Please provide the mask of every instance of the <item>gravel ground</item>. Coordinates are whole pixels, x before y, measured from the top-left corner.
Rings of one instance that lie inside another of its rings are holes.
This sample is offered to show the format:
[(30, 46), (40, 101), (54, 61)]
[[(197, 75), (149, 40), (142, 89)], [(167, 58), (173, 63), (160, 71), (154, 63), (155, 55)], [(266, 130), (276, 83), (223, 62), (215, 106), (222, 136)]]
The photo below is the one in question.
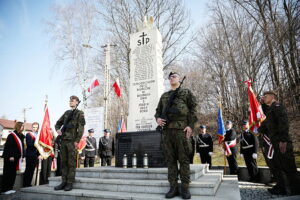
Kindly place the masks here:
[(271, 195), (268, 191), (267, 189), (272, 187), (264, 184), (259, 183), (255, 183), (239, 181), (239, 186), (241, 198), (243, 200), (265, 200), (269, 199), (286, 200), (293, 200), (300, 199), (300, 196), (293, 196), (275, 195)]

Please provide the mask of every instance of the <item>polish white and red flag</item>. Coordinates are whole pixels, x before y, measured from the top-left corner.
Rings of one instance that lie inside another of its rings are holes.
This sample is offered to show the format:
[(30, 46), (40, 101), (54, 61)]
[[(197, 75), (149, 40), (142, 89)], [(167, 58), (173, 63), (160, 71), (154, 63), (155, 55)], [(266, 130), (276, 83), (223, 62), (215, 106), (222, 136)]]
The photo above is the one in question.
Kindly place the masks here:
[(96, 87), (100, 85), (100, 84), (97, 78), (94, 78), (89, 88), (88, 87), (88, 92), (90, 92)]
[(113, 85), (114, 89), (115, 92), (118, 97), (122, 96), (121, 95), (121, 88), (120, 87), (119, 78), (117, 78)]
[(249, 123), (250, 129), (252, 133), (257, 134), (257, 130), (260, 126), (262, 121), (264, 121), (266, 117), (265, 116), (263, 112), (260, 104), (257, 99), (251, 86), (251, 80), (248, 80), (244, 82), (247, 84), (248, 90), (249, 108)]

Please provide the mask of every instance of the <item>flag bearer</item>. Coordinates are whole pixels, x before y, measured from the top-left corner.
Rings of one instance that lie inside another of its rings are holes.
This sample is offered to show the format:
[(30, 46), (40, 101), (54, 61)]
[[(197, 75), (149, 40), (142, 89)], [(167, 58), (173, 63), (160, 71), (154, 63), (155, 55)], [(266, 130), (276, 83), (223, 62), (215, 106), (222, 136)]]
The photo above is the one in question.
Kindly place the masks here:
[(257, 153), (259, 145), (258, 146), (258, 141), (257, 137), (252, 134), (249, 130), (249, 125), (248, 121), (244, 121), (243, 124), (243, 132), (241, 133), (240, 146), (240, 156), (244, 158), (250, 177), (250, 182), (254, 182), (258, 180), (258, 170), (256, 161), (257, 157)]
[(213, 153), (213, 141), (211, 135), (206, 132), (206, 127), (205, 125), (201, 125), (200, 128), (200, 134), (196, 136), (196, 150), (199, 155), (200, 153), (201, 163), (203, 164), (208, 163), (209, 165), (210, 170), (211, 168), (211, 157)]

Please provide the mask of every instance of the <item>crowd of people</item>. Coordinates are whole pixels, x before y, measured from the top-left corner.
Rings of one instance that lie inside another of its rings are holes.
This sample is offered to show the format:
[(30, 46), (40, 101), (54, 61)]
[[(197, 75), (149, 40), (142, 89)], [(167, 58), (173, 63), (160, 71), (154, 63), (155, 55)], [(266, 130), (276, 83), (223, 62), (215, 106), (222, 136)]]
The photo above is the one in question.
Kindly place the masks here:
[[(233, 126), (233, 122), (229, 120), (225, 123), (226, 132), (221, 143), (229, 165), (230, 174), (238, 174), (237, 153), (238, 155), (237, 140), (240, 144), (240, 156), (243, 157), (250, 176), (250, 181), (257, 182), (259, 174), (256, 160), (259, 148), (261, 147), (265, 159), (276, 182), (275, 186), (268, 191), (273, 194), (288, 195), (295, 195), (300, 193), (300, 178), (296, 167), (292, 141), (289, 135), (289, 125), (287, 113), (285, 107), (277, 101), (277, 95), (272, 91), (266, 91), (261, 101), (262, 109), (266, 116), (258, 131), (258, 136), (251, 132), (248, 120), (243, 121), (242, 131), (239, 137)], [(77, 165), (78, 145), (83, 134), (85, 123), (84, 113), (76, 108), (80, 102), (78, 96), (71, 96), (69, 103), (71, 109), (66, 111), (55, 124), (55, 129), (58, 135), (53, 141), (54, 151), (47, 157), (43, 157), (34, 145), (40, 125), (35, 121), (32, 125), (32, 132), (23, 135), (24, 126), (23, 122), (16, 122), (13, 132), (8, 135), (3, 154), (4, 161), (3, 176), (1, 188), (2, 194), (9, 194), (14, 193), (13, 187), (16, 176), (16, 172), (20, 169), (20, 165), (24, 158), (26, 159), (26, 167), (23, 178), (23, 187), (32, 187), (34, 172), (41, 161), (40, 184), (47, 184), (51, 171), (51, 166), (53, 162), (57, 163), (56, 176), (62, 176), (62, 181), (54, 190), (72, 191), (75, 178), (75, 173)], [(171, 90), (162, 95), (158, 104), (155, 115), (156, 121), (161, 129), (164, 154), (168, 169), (168, 180), (170, 184), (170, 190), (166, 193), (165, 198), (172, 198), (179, 195), (178, 175), (180, 175), (181, 183), (181, 195), (183, 199), (190, 199), (191, 195), (189, 190), (190, 178), (190, 165), (193, 161), (195, 151), (202, 163), (207, 163), (211, 170), (213, 151), (213, 138), (207, 131), (206, 125), (200, 125), (199, 134), (193, 135), (196, 129), (195, 124), (198, 120), (196, 114), (197, 103), (194, 96), (190, 90), (181, 88), (180, 75), (173, 71), (169, 75)], [(89, 128), (85, 147), (79, 157), (84, 161), (84, 167), (93, 167), (97, 156), (101, 158), (101, 166), (111, 166), (111, 162), (115, 152), (114, 138), (110, 134), (110, 130), (104, 129), (104, 136), (99, 139), (98, 150), (96, 140), (93, 136), (94, 130)], [(34, 180), (37, 181), (37, 175)]]
[[(266, 117), (258, 130), (258, 136), (250, 131), (250, 126), (248, 120), (243, 121), (243, 129), (239, 138), (230, 120), (226, 121), (226, 132), (221, 143), (229, 165), (230, 174), (238, 174), (237, 153), (238, 155), (237, 141), (240, 141), (240, 156), (243, 157), (249, 173), (250, 181), (257, 182), (259, 178), (257, 163), (257, 154), (260, 145), (267, 164), (276, 181), (276, 185), (268, 190), (271, 194), (286, 195), (296, 195), (300, 194), (300, 177), (296, 167), (292, 141), (289, 135), (289, 124), (286, 110), (284, 106), (278, 102), (276, 93), (272, 91), (266, 91), (261, 100), (262, 109)], [(162, 95), (156, 109), (155, 118), (160, 130), (162, 130), (164, 151), (168, 168), (168, 180), (170, 184), (170, 188), (164, 197), (171, 198), (179, 195), (178, 180), (178, 174), (180, 175), (181, 183), (181, 195), (183, 199), (190, 199), (191, 195), (189, 190), (190, 176), (190, 172), (189, 163), (193, 163), (193, 158), (195, 151), (200, 158), (202, 163), (208, 163), (210, 169), (212, 165), (211, 158), (213, 154), (213, 140), (210, 134), (206, 132), (206, 125), (200, 125), (200, 133), (192, 137), (192, 132), (195, 131), (194, 124), (198, 121), (196, 115), (196, 109), (197, 103), (194, 96), (190, 90), (180, 88), (184, 79), (176, 72), (171, 72), (168, 77), (171, 89)]]
[[(32, 131), (24, 134), (24, 122), (15, 122), (14, 131), (9, 134), (5, 143), (2, 157), (4, 158), (3, 175), (1, 186), (1, 194), (5, 195), (15, 193), (13, 189), (16, 177), (17, 171), (21, 170), (21, 165), (25, 157), (26, 164), (23, 176), (23, 187), (30, 187), (33, 185), (39, 185), (48, 184), (52, 169), (55, 170), (55, 176), (62, 176), (62, 184), (54, 188), (57, 190), (63, 189), (66, 191), (72, 190), (72, 184), (75, 179), (75, 172), (78, 149), (77, 147), (78, 143), (82, 136), (85, 123), (83, 112), (78, 110), (79, 99), (75, 96), (70, 96), (70, 104), (71, 110), (67, 111), (58, 121), (55, 126), (58, 134), (55, 138), (52, 129), (49, 129), (53, 137), (52, 146), (55, 148), (46, 156), (41, 155), (35, 145), (35, 143), (39, 130), (39, 123), (37, 122), (32, 123)], [(95, 162), (97, 155), (101, 158), (101, 166), (110, 166), (114, 153), (114, 139), (110, 134), (110, 130), (106, 129), (104, 131), (104, 136), (100, 138), (97, 152), (96, 140), (93, 136), (95, 130), (89, 129), (85, 147), (80, 156), (84, 163), (84, 167), (93, 167)], [(37, 168), (41, 165), (41, 169)]]

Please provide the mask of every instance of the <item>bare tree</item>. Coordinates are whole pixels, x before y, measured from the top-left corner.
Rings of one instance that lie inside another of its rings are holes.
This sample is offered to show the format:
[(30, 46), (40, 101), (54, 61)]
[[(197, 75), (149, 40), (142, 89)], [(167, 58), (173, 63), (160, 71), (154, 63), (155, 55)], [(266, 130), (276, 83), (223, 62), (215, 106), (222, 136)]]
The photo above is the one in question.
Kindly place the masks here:
[(55, 15), (54, 20), (46, 22), (48, 32), (52, 36), (51, 43), (55, 47), (54, 54), (56, 61), (56, 65), (64, 68), (64, 72), (69, 83), (73, 85), (78, 86), (82, 89), (84, 102), (86, 105), (87, 95), (86, 97), (87, 82), (92, 75), (95, 69), (91, 66), (94, 66), (93, 59), (95, 53), (83, 48), (82, 44), (89, 44), (92, 42), (97, 43), (100, 30), (97, 24), (96, 7), (90, 1), (80, 0), (75, 0), (71, 3), (62, 5), (54, 5), (52, 9)]

